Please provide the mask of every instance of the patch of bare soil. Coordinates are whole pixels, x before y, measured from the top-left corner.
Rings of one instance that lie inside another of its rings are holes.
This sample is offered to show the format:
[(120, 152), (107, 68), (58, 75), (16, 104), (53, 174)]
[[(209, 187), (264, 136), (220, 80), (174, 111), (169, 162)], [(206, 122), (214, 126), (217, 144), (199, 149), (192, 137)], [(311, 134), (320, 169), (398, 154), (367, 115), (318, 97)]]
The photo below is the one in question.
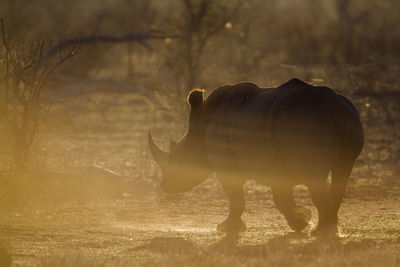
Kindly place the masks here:
[[(92, 181), (93, 177), (86, 175), (87, 182), (74, 184), (72, 176), (68, 184), (54, 182), (46, 187), (50, 192), (36, 189), (28, 195), (5, 199), (3, 194), (0, 222), (0, 234), (3, 247), (0, 251), (0, 264), (16, 266), (134, 266), (139, 265), (174, 266), (238, 266), (242, 265), (303, 266), (341, 266), (345, 265), (380, 266), (395, 266), (400, 264), (400, 196), (397, 183), (390, 188), (382, 184), (363, 183), (361, 178), (351, 184), (339, 214), (341, 228), (340, 237), (334, 240), (318, 240), (308, 236), (311, 226), (301, 235), (292, 234), (283, 217), (275, 208), (268, 188), (249, 182), (246, 187), (247, 206), (243, 218), (249, 228), (237, 237), (228, 237), (216, 231), (216, 225), (224, 219), (228, 211), (226, 198), (216, 179), (211, 179), (191, 192), (174, 199), (167, 198), (161, 194), (153, 184), (146, 181), (135, 182), (121, 178), (118, 182), (97, 176), (97, 185)], [(316, 212), (304, 187), (297, 187), (294, 193), (298, 202), (310, 207), (313, 211), (312, 225), (316, 223)], [(78, 190), (80, 186), (90, 187), (99, 194), (85, 195)], [(62, 184), (67, 191), (62, 191)]]

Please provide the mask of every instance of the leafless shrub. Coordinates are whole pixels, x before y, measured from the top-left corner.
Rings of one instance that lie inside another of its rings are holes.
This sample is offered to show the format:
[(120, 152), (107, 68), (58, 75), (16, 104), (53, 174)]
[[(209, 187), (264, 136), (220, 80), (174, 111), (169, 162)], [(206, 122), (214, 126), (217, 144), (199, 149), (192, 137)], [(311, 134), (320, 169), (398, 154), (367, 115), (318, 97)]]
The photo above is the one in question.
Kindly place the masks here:
[(8, 166), (2, 166), (19, 172), (23, 172), (27, 169), (32, 146), (34, 142), (38, 129), (48, 114), (53, 104), (42, 97), (44, 92), (51, 89), (46, 86), (46, 82), (55, 71), (69, 58), (75, 55), (78, 50), (78, 46), (74, 45), (58, 50), (57, 55), (49, 59), (44, 62), (43, 59), (47, 52), (53, 48), (53, 40), (33, 41), (26, 41), (22, 38), (9, 39), (6, 32), (3, 20), (1, 21), (2, 46), (0, 52), (3, 59), (0, 63), (0, 69), (5, 70), (1, 78), (2, 83), (0, 88), (3, 107), (1, 113), (1, 119), (3, 131), (2, 141), (4, 142), (3, 148), (8, 148), (6, 155), (11, 158), (6, 161)]

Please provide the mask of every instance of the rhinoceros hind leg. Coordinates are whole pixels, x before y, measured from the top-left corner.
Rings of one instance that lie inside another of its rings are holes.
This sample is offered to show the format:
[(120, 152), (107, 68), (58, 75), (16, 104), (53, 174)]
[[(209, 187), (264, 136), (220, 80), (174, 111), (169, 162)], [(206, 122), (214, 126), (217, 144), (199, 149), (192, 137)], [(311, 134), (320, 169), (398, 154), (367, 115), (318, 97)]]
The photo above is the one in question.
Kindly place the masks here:
[(272, 187), (273, 199), (276, 205), (279, 210), (285, 217), (288, 223), (292, 230), (299, 232), (308, 226), (310, 218), (311, 218), (311, 214), (310, 210), (304, 207), (296, 206), (293, 196), (292, 191), (292, 186), (288, 185), (276, 185)]
[(333, 198), (333, 202), (334, 208), (335, 209), (337, 213), (339, 209), (346, 189), (347, 183), (349, 179), (352, 169), (354, 161), (355, 160), (349, 160), (337, 163), (332, 170), (332, 182), (330, 190)]
[(321, 181), (316, 181), (308, 186), (313, 202), (316, 207), (318, 211), (318, 224), (316, 229), (312, 231), (311, 235), (316, 236), (335, 236), (337, 232), (337, 226), (338, 220), (337, 215), (337, 211), (334, 206), (334, 200), (329, 189), (327, 181), (319, 180)]

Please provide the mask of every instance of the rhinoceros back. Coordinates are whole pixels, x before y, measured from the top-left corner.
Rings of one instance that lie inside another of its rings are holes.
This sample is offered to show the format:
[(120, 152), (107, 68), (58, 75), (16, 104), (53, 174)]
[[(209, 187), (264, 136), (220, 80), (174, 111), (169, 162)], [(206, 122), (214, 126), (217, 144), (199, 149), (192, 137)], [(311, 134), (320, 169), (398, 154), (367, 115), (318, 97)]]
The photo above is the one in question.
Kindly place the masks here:
[[(339, 140), (346, 144), (342, 135), (346, 135), (357, 122), (357, 111), (353, 110), (331, 88), (312, 86), (297, 79), (294, 79), (278, 87), (267, 89), (262, 89), (251, 83), (243, 83), (232, 86), (224, 86), (215, 90), (206, 101), (204, 123), (206, 129), (205, 138), (209, 159), (216, 169), (220, 169), (244, 172), (249, 176), (258, 176), (262, 175), (279, 176), (278, 174), (297, 176), (301, 180), (302, 176), (330, 169), (337, 155)], [(358, 156), (357, 152), (350, 152)]]

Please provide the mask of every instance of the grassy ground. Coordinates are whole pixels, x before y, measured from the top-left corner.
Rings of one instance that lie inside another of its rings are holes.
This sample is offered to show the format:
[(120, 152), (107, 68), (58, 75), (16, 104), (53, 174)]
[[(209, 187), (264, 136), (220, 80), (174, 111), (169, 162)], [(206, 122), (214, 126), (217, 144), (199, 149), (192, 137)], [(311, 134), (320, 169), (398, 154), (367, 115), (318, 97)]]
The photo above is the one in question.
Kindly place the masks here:
[[(0, 201), (1, 205), (0, 222), (0, 266), (240, 266), (400, 266), (400, 179), (370, 178), (363, 173), (364, 166), (357, 166), (339, 215), (341, 228), (339, 238), (331, 240), (319, 240), (309, 237), (309, 231), (316, 222), (316, 212), (305, 188), (300, 186), (296, 188), (295, 195), (298, 202), (313, 209), (313, 224), (301, 235), (292, 234), (283, 217), (274, 206), (269, 189), (251, 182), (246, 185), (247, 206), (243, 218), (249, 228), (237, 237), (228, 237), (215, 231), (216, 225), (225, 219), (228, 210), (226, 197), (214, 176), (192, 191), (174, 199), (164, 198), (158, 186), (158, 169), (148, 154), (145, 132), (152, 127), (159, 143), (164, 146), (170, 135), (174, 137), (179, 133), (172, 131), (183, 127), (175, 119), (164, 114), (155, 113), (135, 95), (92, 95), (93, 100), (97, 106), (88, 104), (76, 113), (58, 110), (58, 120), (52, 120), (46, 134), (41, 137), (46, 150), (37, 157), (38, 166), (50, 166), (53, 171), (37, 172), (22, 180), (9, 177), (6, 173), (0, 176)], [(100, 169), (83, 167), (94, 164), (117, 171), (119, 175), (111, 174)], [(103, 110), (103, 115), (96, 111), (99, 107)]]

